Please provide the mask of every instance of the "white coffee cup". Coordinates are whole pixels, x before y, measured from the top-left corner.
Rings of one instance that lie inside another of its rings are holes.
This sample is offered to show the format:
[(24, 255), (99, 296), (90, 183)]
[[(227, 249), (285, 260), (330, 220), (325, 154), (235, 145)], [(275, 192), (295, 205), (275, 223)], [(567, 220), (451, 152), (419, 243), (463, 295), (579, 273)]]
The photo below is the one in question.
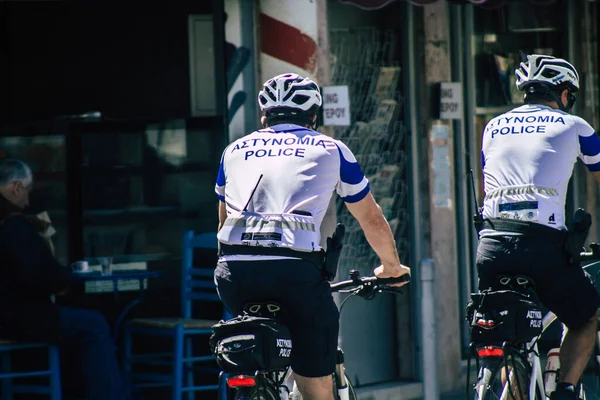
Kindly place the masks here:
[(82, 260), (84, 261), (77, 261), (72, 264), (71, 267), (74, 273), (75, 272), (88, 272), (89, 270), (89, 266), (88, 261)]

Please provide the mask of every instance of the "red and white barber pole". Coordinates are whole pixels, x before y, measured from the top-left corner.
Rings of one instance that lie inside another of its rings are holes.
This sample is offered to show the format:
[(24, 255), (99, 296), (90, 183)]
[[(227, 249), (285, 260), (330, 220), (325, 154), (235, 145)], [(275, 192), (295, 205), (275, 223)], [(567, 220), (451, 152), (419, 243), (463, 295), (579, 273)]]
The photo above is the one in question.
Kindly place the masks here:
[(291, 72), (296, 73), (302, 76), (307, 76), (316, 81), (318, 47), (317, 42), (317, 5), (315, 1), (307, 0), (260, 0), (260, 45), (261, 53), (260, 57), (261, 83), (279, 74)]

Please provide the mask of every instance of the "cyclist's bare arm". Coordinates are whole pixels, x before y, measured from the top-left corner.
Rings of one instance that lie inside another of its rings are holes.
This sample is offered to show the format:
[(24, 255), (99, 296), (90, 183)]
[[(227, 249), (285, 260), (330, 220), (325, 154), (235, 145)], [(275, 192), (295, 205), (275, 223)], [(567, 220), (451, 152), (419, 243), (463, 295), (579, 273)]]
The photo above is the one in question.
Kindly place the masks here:
[[(227, 217), (226, 206), (225, 202), (219, 201), (218, 212), (218, 221), (219, 219), (217, 232), (219, 232), (223, 225)], [(220, 251), (221, 244), (219, 241), (218, 243), (218, 250), (220, 254)]]
[(398, 255), (394, 238), (391, 229), (380, 208), (373, 197), (370, 192), (366, 197), (355, 203), (345, 203), (350, 212), (358, 221), (370, 245), (379, 257), (383, 265), (375, 270), (375, 274), (379, 277), (395, 277), (410, 273), (410, 268), (401, 264)]
[(217, 232), (221, 229), (227, 217), (226, 205), (223, 201), (219, 201), (218, 214), (218, 218), (219, 220)]

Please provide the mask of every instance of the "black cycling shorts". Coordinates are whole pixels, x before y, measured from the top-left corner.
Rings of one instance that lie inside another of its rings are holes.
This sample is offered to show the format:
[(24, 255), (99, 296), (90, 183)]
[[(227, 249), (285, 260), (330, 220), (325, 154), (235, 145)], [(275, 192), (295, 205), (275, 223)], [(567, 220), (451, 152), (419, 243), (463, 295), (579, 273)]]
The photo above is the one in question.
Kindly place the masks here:
[(234, 315), (239, 315), (243, 310), (244, 305), (249, 302), (270, 301), (278, 303), (284, 310), (284, 323), (289, 327), (292, 337), (291, 365), (294, 372), (305, 377), (321, 377), (333, 374), (335, 367), (339, 322), (339, 313), (332, 296), (330, 286), (314, 263), (303, 260), (284, 259), (286, 260), (236, 261), (222, 262), (218, 263), (215, 272), (215, 280), (219, 294), (226, 308)]
[(476, 260), (479, 278), (479, 290), (497, 286), (496, 276), (500, 274), (524, 274), (529, 276), (535, 281), (535, 290), (542, 304), (557, 315), (558, 319), (568, 327), (574, 329), (581, 327), (596, 313), (600, 303), (600, 297), (596, 289), (581, 267), (569, 264), (567, 254), (564, 249), (552, 244), (540, 237), (520, 235), (490, 236), (481, 238), (478, 247)]

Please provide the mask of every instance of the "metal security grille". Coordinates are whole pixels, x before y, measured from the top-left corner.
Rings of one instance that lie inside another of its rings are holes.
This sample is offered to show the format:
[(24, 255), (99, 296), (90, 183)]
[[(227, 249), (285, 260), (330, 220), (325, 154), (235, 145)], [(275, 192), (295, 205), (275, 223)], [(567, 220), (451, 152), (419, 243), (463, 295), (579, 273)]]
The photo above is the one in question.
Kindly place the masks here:
[[(393, 31), (384, 31), (374, 28), (335, 30), (330, 32), (330, 43), (332, 54), (332, 85), (347, 85), (349, 89), (351, 112), (351, 125), (347, 127), (334, 127), (334, 136), (347, 144), (356, 157), (370, 183), (372, 192), (389, 222), (395, 237), (402, 262), (408, 263), (408, 247), (407, 176), (406, 129), (403, 123), (400, 56), (401, 52), (398, 33)], [(337, 205), (338, 220), (346, 225), (346, 235), (340, 262), (340, 276), (347, 276), (349, 269), (357, 269), (363, 274), (370, 274), (379, 261), (377, 256), (370, 248), (358, 223), (349, 213), (340, 199)]]

